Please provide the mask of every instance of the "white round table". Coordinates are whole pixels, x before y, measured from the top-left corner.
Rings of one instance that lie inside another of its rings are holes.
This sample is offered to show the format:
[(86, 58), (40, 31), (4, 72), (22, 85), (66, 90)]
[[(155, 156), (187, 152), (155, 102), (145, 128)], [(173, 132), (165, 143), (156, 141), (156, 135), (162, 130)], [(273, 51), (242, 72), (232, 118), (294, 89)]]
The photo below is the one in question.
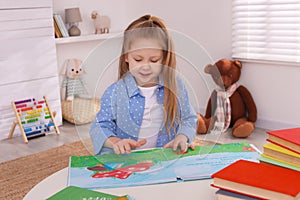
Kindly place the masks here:
[[(127, 194), (132, 196), (135, 200), (172, 199), (199, 199), (212, 200), (216, 199), (215, 191), (216, 193), (217, 189), (209, 185), (214, 181), (211, 179), (201, 179), (203, 180), (181, 182), (177, 183), (169, 183), (149, 185), (142, 186), (128, 187), (119, 188), (101, 189), (97, 190), (99, 191), (121, 196)], [(49, 197), (63, 189), (67, 187), (68, 167), (59, 171), (48, 177), (35, 186), (23, 199), (28, 200), (45, 199)], [(254, 134), (246, 139), (240, 138), (236, 138), (232, 137), (231, 133), (227, 133), (222, 135), (222, 137), (218, 138), (221, 143), (240, 142), (240, 141), (247, 142), (254, 145), (262, 152), (262, 146), (266, 143), (266, 139), (268, 135), (267, 133), (259, 134)], [(209, 137), (209, 135), (206, 135), (205, 138)]]
[[(95, 191), (98, 191), (108, 193), (115, 195), (125, 195), (127, 194), (131, 196), (136, 200), (171, 199), (199, 199), (212, 200), (216, 199), (215, 193), (217, 189), (210, 186), (213, 181), (212, 179), (204, 179), (202, 180), (190, 181), (173, 183), (169, 183), (149, 185), (129, 187), (118, 188), (100, 189)], [(24, 198), (24, 200), (30, 200), (45, 199), (49, 197), (63, 189), (67, 186), (68, 168), (64, 168), (48, 177), (35, 186)]]

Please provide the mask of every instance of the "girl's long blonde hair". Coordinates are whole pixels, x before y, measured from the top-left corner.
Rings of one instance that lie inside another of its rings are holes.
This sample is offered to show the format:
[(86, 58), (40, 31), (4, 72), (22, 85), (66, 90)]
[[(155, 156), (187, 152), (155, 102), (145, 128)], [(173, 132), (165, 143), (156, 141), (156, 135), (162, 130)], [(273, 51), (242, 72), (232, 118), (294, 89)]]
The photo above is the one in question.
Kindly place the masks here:
[(165, 124), (167, 132), (170, 134), (170, 130), (175, 127), (175, 122), (177, 119), (179, 123), (177, 100), (177, 87), (175, 75), (176, 61), (173, 42), (165, 24), (162, 20), (154, 16), (149, 15), (145, 15), (132, 22), (127, 28), (124, 33), (124, 38), (122, 50), (122, 53), (119, 60), (119, 80), (130, 70), (128, 64), (125, 60), (127, 54), (130, 49), (131, 42), (138, 38), (147, 38), (156, 39), (162, 45), (163, 51), (163, 59), (162, 63), (163, 67), (162, 71), (162, 75), (164, 86), (164, 101), (163, 105), (164, 109)]

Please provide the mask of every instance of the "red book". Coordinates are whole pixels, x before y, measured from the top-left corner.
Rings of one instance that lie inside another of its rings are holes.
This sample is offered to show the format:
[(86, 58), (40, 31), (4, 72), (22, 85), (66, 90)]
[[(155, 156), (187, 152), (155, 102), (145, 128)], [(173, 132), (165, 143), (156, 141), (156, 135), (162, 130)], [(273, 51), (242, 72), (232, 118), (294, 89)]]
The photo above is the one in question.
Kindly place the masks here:
[(278, 130), (268, 131), (269, 136), (267, 139), (267, 141), (271, 142), (278, 145), (288, 149), (297, 153), (300, 153), (300, 128), (290, 128), (292, 129), (288, 129)]
[(226, 190), (243, 194), (264, 199), (296, 200), (300, 198), (300, 172), (298, 171), (263, 163), (258, 163), (244, 160), (240, 160), (226, 167), (212, 175), (214, 179), (212, 186)]

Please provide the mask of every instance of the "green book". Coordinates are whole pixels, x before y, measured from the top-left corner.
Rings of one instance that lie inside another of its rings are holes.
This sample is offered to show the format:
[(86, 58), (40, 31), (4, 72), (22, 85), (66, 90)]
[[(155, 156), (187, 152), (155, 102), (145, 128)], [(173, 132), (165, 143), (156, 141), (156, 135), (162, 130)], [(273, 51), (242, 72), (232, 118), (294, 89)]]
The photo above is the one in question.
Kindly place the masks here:
[(74, 186), (69, 186), (65, 188), (47, 199), (48, 200), (103, 200), (101, 199), (110, 200), (128, 200), (130, 199), (129, 196), (125, 195), (126, 196), (118, 196), (100, 192), (95, 191), (78, 187)]
[(283, 162), (275, 158), (262, 154), (262, 156), (258, 159), (262, 162), (263, 162), (279, 166), (295, 170), (300, 171), (300, 167), (298, 167), (294, 165), (288, 164), (287, 162)]

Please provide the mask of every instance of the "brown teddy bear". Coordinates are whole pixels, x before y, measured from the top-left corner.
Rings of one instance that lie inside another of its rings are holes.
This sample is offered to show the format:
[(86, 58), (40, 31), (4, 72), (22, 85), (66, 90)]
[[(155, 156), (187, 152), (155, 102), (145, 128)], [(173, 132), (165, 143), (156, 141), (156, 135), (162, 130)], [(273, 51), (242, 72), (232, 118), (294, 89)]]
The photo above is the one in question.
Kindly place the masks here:
[(240, 138), (248, 137), (253, 131), (255, 127), (254, 124), (257, 118), (257, 110), (256, 105), (249, 91), (244, 86), (236, 84), (240, 77), (242, 65), (240, 61), (234, 60), (221, 59), (213, 65), (210, 64), (206, 66), (204, 71), (212, 76), (213, 80), (217, 84), (218, 88), (213, 91), (207, 105), (205, 116), (198, 114), (197, 129), (198, 134), (204, 134), (208, 132), (209, 126), (215, 124), (215, 122), (221, 122), (222, 126), (221, 131), (224, 132), (230, 127), (232, 127), (232, 134), (236, 137), (242, 137)]

